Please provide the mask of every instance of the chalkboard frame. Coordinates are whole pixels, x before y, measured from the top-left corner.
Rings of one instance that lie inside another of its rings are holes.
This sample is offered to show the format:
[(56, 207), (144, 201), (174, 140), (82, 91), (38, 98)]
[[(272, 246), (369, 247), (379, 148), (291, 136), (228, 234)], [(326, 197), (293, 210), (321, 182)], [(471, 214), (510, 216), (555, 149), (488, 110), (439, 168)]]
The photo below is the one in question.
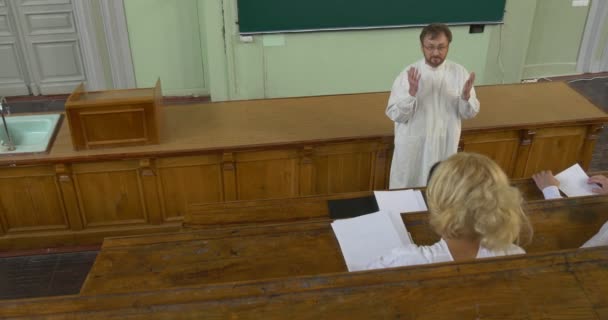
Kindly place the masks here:
[[(441, 22), (450, 25), (480, 25), (503, 24), (506, 0), (300, 0), (301, 2), (293, 2), (293, 0), (237, 0), (237, 10), (239, 33), (243, 35), (315, 32), (349, 30), (364, 30), (387, 29), (421, 27), (433, 22)], [(406, 6), (409, 4), (413, 11), (396, 18), (397, 11), (382, 13), (385, 8), (396, 8), (396, 6)], [(457, 4), (465, 6), (461, 12), (454, 14), (455, 9), (451, 10), (446, 10), (453, 13), (448, 13), (431, 9), (435, 7), (453, 7)], [(340, 3), (344, 5), (349, 4), (351, 16), (343, 14), (345, 10), (340, 10)], [(466, 12), (467, 6), (483, 7), (480, 11), (470, 10)], [(297, 13), (293, 12), (287, 6), (295, 6), (302, 10)], [(302, 20), (298, 15), (313, 17), (318, 20)], [(333, 18), (339, 16), (338, 11), (342, 14), (342, 21), (333, 22)], [(374, 15), (369, 15), (364, 12), (368, 7)], [(325, 11), (318, 9), (331, 4)], [(399, 23), (384, 23), (384, 21), (394, 22), (399, 20)], [(418, 12), (428, 12), (424, 15), (418, 15)], [(468, 15), (475, 18), (470, 19), (464, 18)], [(355, 10), (358, 5), (360, 11)]]

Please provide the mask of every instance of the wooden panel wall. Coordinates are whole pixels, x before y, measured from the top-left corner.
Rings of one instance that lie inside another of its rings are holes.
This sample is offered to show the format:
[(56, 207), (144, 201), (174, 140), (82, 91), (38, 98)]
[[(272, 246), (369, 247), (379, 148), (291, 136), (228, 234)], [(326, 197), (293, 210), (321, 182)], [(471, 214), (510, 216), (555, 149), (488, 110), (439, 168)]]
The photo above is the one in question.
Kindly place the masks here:
[(138, 170), (139, 166), (137, 161), (116, 161), (110, 162), (75, 164), (72, 167), (80, 208), (84, 223), (86, 228), (99, 227), (105, 227), (122, 224), (139, 224), (148, 222), (145, 202), (143, 196), (143, 189)]
[(69, 228), (67, 213), (61, 200), (61, 192), (55, 178), (55, 171), (53, 166), (35, 166), (20, 168), (5, 168), (0, 171), (0, 234), (7, 234), (50, 231), (55, 230), (65, 230)]
[(186, 212), (188, 204), (193, 203), (214, 203), (223, 201), (223, 187), (221, 161), (221, 154), (200, 156), (160, 158), (156, 161), (160, 190), (161, 200), (163, 204), (165, 221), (179, 220)]
[(518, 147), (522, 143), (518, 131), (505, 131), (503, 132), (497, 132), (463, 135), (461, 139), (461, 146), (460, 151), (480, 153), (485, 155), (496, 161), (505, 172), (510, 176), (512, 176), (516, 163), (515, 163)]
[(297, 150), (291, 149), (285, 149), (283, 150), (260, 151), (237, 153), (232, 154), (234, 170), (234, 182), (236, 186), (235, 193), (226, 195), (226, 198), (242, 200), (277, 198), (286, 198), (298, 195), (298, 154)]
[(528, 177), (541, 170), (551, 170), (554, 172), (560, 172), (578, 161), (583, 147), (587, 131), (587, 127), (565, 127), (561, 128), (548, 128), (536, 130), (525, 167), (523, 176)]
[[(392, 151), (392, 137), (383, 137), (340, 142), (322, 142), (265, 149), (239, 150), (226, 150), (197, 155), (120, 160), (4, 168), (0, 169), (0, 248), (30, 246), (48, 246), (42, 232), (54, 231), (63, 236), (75, 236), (70, 243), (78, 243), (79, 232), (104, 230), (106, 237), (118, 229), (140, 232), (143, 227), (181, 224), (189, 204), (215, 203), (238, 200), (279, 199), (304, 196), (387, 189)], [(596, 124), (537, 129), (533, 128), (469, 133), (463, 134), (460, 146), (461, 151), (482, 153), (492, 158), (513, 178), (528, 177), (535, 172), (548, 169), (557, 172), (578, 161), (587, 169), (600, 126)], [(35, 240), (26, 245), (5, 236), (14, 234)], [(100, 232), (97, 239), (88, 235), (88, 241), (102, 241)]]
[(369, 190), (373, 190), (373, 181), (375, 172), (374, 167), (376, 158), (376, 154), (379, 150), (379, 143), (376, 141), (372, 142), (348, 143), (325, 145), (313, 149), (313, 165), (312, 180), (314, 181), (313, 188), (313, 194), (328, 194)]

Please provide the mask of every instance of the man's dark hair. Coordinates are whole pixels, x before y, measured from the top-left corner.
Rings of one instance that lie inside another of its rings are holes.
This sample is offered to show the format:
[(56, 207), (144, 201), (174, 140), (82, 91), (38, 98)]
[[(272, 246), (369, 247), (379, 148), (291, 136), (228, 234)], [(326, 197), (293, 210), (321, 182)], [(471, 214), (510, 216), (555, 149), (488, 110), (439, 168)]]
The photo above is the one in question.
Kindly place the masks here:
[(422, 31), (420, 35), (420, 42), (423, 43), (423, 41), (426, 36), (430, 36), (430, 39), (434, 39), (438, 37), (440, 34), (444, 34), (447, 38), (448, 39), (448, 43), (451, 43), (452, 39), (452, 34), (448, 26), (444, 24), (438, 23), (434, 23), (428, 25), (422, 29)]

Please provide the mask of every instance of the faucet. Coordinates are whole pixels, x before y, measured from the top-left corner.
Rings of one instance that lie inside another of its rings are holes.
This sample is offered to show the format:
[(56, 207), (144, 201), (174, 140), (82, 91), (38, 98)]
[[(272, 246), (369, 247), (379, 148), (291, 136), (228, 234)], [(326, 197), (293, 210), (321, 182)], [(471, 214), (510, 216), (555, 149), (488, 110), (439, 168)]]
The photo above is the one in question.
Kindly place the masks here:
[(5, 118), (5, 111), (7, 115), (11, 114), (6, 100), (5, 97), (1, 97), (0, 100), (0, 113), (2, 120), (3, 125), (8, 141), (9, 142), (6, 142), (2, 141), (2, 145), (7, 147), (9, 152), (10, 151), (14, 151), (16, 148), (8, 129), (8, 127)]

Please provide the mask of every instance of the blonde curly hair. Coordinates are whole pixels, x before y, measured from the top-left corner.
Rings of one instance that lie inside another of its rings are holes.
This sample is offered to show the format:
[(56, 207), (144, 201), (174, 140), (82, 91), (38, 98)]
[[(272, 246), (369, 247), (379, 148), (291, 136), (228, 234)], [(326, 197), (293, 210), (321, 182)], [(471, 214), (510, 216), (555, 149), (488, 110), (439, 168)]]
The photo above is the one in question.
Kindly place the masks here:
[(506, 175), (502, 170), (492, 159), (479, 154), (462, 152), (452, 156), (439, 164), (432, 176), (426, 191), (430, 214), (430, 223), (435, 232), (445, 238), (458, 239), (479, 239), (482, 246), (491, 250), (499, 250), (504, 249), (514, 242), (519, 244), (521, 235), (525, 235), (528, 241), (532, 237), (532, 229), (528, 219), (522, 208), (522, 197), (518, 189), (511, 186)]

